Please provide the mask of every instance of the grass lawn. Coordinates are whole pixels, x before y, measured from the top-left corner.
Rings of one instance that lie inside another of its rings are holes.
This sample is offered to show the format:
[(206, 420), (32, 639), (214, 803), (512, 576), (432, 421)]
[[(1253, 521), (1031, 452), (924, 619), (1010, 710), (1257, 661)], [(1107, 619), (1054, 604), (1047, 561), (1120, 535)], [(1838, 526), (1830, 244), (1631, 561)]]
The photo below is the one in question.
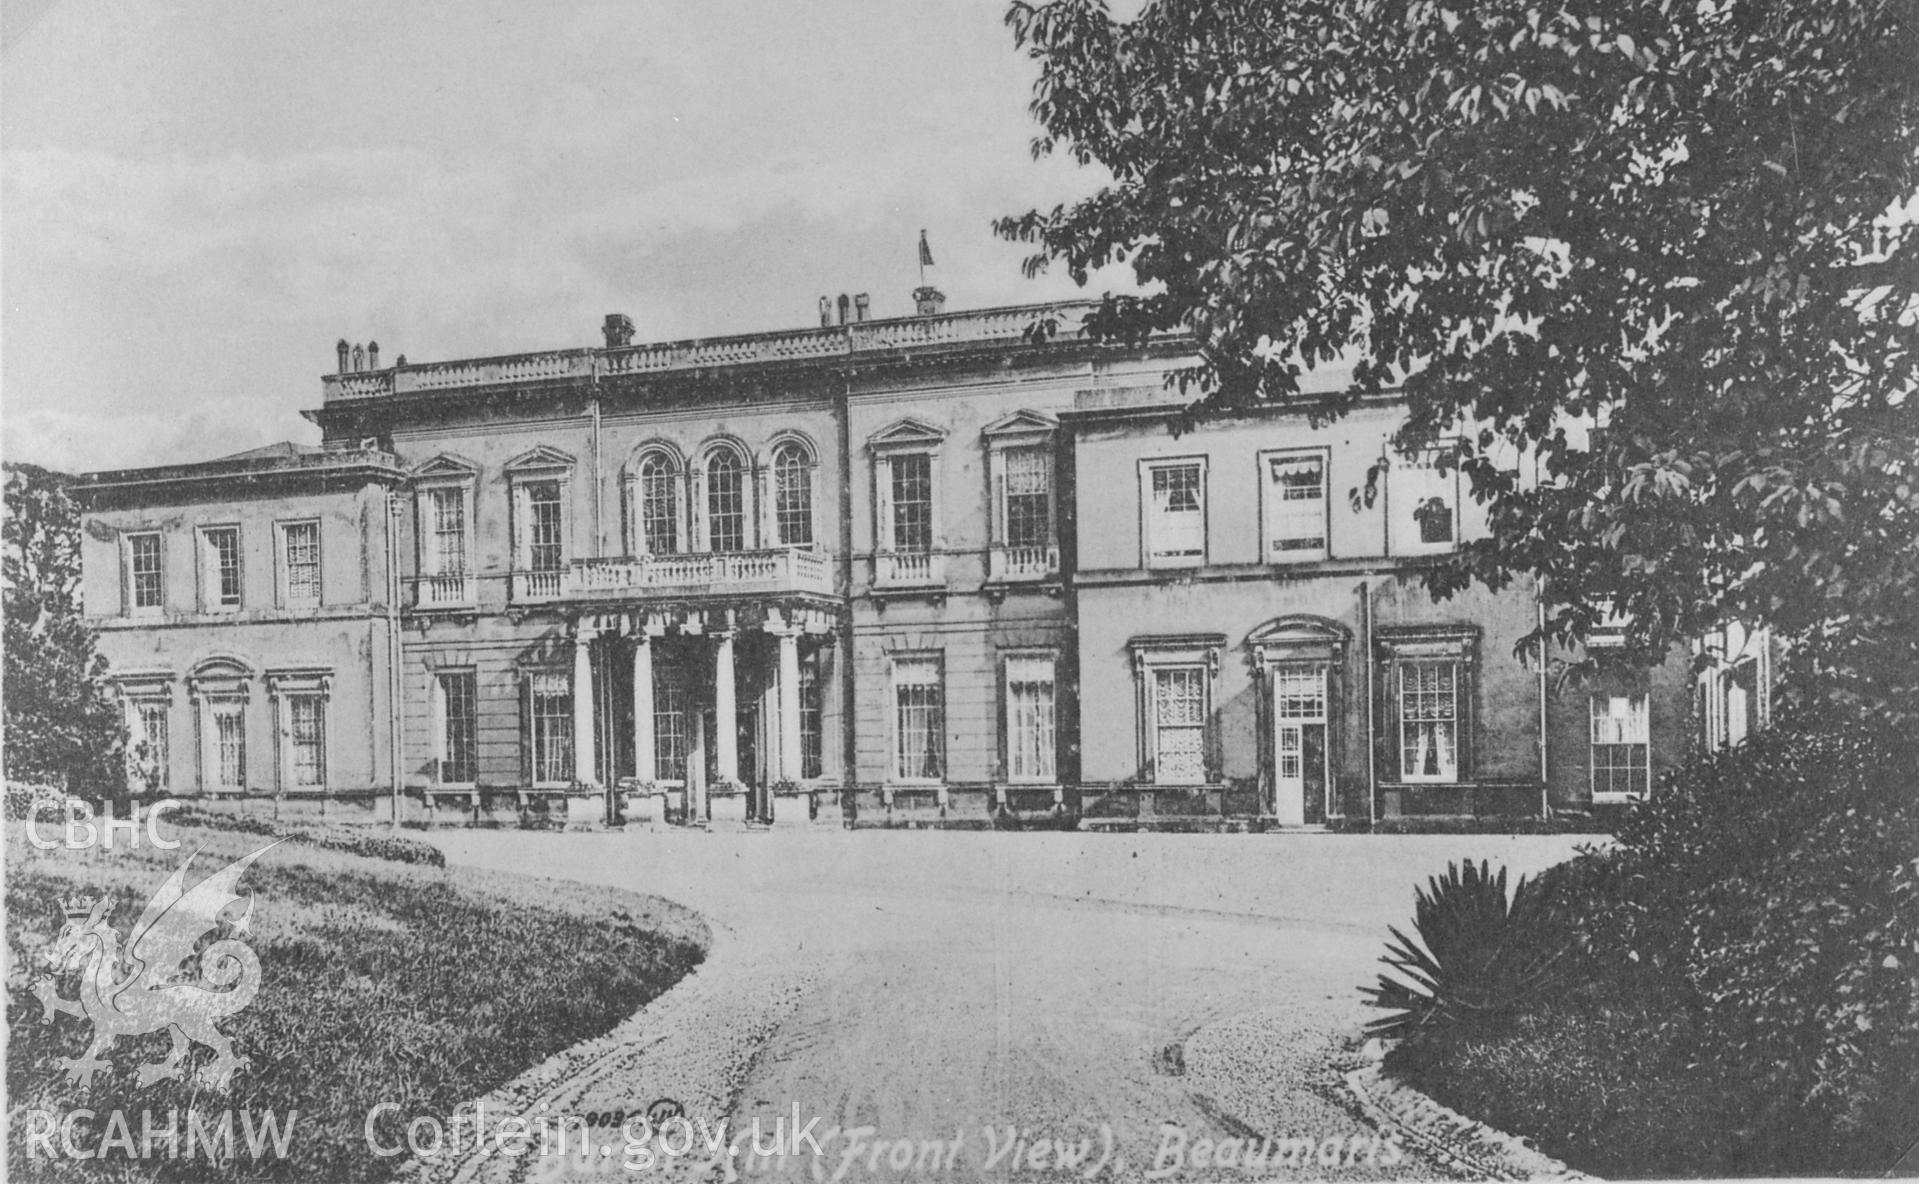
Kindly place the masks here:
[[(183, 840), (178, 850), (34, 851), (9, 822), (6, 885), (9, 1177), (18, 1180), (361, 1180), (386, 1178), (401, 1161), (374, 1157), (365, 1136), (366, 1115), (382, 1101), (399, 1104), (377, 1129), (385, 1145), (402, 1141), (407, 1119), (428, 1114), (445, 1124), (455, 1110), (571, 1044), (603, 1034), (700, 963), (710, 935), (696, 915), (669, 902), (610, 889), (363, 857), (298, 842), (281, 843), (249, 868), (239, 887), (254, 896), (247, 940), (263, 970), (253, 1003), (218, 1023), (250, 1062), (221, 1095), (192, 1078), (138, 1086), (134, 1067), (164, 1057), (170, 1042), (162, 1033), (122, 1039), (105, 1054), (112, 1067), (86, 1088), (68, 1085), (57, 1062), (84, 1051), (93, 1026), (65, 1014), (47, 1022), (29, 983), (36, 955), (61, 931), (63, 897), (110, 893), (117, 902), (107, 921), (124, 938), (147, 901), (188, 854), (197, 850), (188, 885), (271, 840), (258, 834), (162, 824), (163, 833)], [(46, 1109), (61, 1117), (79, 1107), (96, 1111), (98, 1124), (78, 1128), (81, 1149), (101, 1148), (109, 1111), (123, 1110), (138, 1144), (143, 1110), (164, 1128), (168, 1110), (186, 1111), (299, 1112), (286, 1157), (242, 1158), (226, 1164), (166, 1159), (166, 1142), (155, 1144), (158, 1160), (130, 1160), (116, 1148), (90, 1161), (25, 1156), (25, 1111)], [(67, 975), (59, 994), (74, 998), (77, 975)], [(198, 1044), (187, 1063), (197, 1067), (211, 1058)]]

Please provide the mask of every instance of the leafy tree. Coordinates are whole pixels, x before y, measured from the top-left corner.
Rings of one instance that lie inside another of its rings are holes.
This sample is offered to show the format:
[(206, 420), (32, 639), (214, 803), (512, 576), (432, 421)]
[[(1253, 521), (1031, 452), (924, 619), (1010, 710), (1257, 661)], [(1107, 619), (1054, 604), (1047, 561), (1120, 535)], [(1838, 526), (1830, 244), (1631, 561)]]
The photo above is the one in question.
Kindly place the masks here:
[(80, 519), (62, 475), (29, 464), (8, 464), (5, 476), (5, 523), (0, 529), (0, 578), (4, 583), (4, 769), (7, 780), (64, 782), (74, 795), (96, 799), (126, 795), (124, 722), (104, 683), (106, 660), (95, 652), (93, 635), (82, 618), (79, 551)]
[(1020, 1), (1007, 14), (1018, 43), (1037, 61), (1035, 154), (1062, 151), (1109, 171), (1110, 183), (1080, 203), (999, 220), (1001, 235), (1038, 245), (1028, 270), (1061, 260), (1078, 281), (1107, 263), (1130, 263), (1142, 295), (1108, 295), (1087, 327), (1096, 339), (1131, 341), (1175, 327), (1195, 334), (1200, 361), (1176, 377), (1199, 415), (1299, 398), (1303, 370), (1356, 359), (1350, 391), (1310, 405), (1322, 418), (1394, 389), (1410, 407), (1397, 450), (1438, 449), (1488, 507), (1493, 537), (1468, 544), (1427, 577), (1435, 595), (1528, 573), (1544, 577), (1552, 637), (1580, 639), (1611, 610), (1630, 621), (1631, 654), (1648, 660), (1728, 619), (1773, 626), (1793, 638), (1824, 691), (1919, 711), (1919, 399), (1915, 399), (1919, 189), (1919, 5), (1912, 0), (1325, 0), (1154, 0), (1121, 21), (1099, 0)]

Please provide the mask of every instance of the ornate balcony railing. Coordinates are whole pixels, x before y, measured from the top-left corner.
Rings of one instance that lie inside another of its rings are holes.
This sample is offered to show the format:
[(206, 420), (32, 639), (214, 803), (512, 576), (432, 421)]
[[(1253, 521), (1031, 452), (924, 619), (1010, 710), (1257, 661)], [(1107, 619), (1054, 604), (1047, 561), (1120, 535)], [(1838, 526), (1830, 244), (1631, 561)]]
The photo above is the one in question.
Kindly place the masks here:
[(562, 569), (547, 570), (526, 570), (513, 572), (511, 595), (514, 602), (534, 602), (555, 600), (562, 596), (566, 572)]
[(988, 557), (988, 579), (1010, 581), (1042, 579), (1057, 574), (1060, 569), (1059, 548), (1054, 545), (1041, 546), (995, 546), (990, 549)]
[(1092, 302), (1070, 302), (978, 310), (864, 322), (820, 328), (608, 348), (583, 348), (399, 366), (386, 369), (338, 374), (323, 378), (324, 400), (332, 402), (469, 388), (559, 381), (596, 376), (635, 375), (832, 358), (864, 354), (1020, 340), (1035, 323), (1052, 322), (1054, 341), (1075, 337)]
[(449, 573), (420, 576), (415, 582), (416, 606), (423, 608), (469, 606), (475, 603), (475, 582), (471, 573)]
[(604, 599), (651, 593), (673, 595), (772, 594), (795, 592), (833, 593), (832, 568), (825, 554), (807, 550), (768, 549), (740, 552), (673, 554), (574, 561), (568, 570), (563, 595), (569, 599)]
[(874, 581), (877, 586), (912, 587), (938, 585), (944, 582), (944, 556), (938, 552), (880, 552), (874, 556), (875, 566)]

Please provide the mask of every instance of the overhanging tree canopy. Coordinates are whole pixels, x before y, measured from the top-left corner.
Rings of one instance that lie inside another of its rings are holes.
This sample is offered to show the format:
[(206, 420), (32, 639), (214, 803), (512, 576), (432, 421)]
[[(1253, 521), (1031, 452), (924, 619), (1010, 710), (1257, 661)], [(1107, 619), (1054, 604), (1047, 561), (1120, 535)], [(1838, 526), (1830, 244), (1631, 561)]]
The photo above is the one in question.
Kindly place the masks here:
[(105, 685), (106, 664), (81, 613), (80, 512), (67, 492), (67, 477), (33, 465), (8, 464), (5, 471), (5, 523), (0, 535), (0, 583), (5, 589), (0, 614), (4, 619), (4, 774), (9, 781), (63, 783), (73, 794), (97, 800), (127, 794), (124, 721)]
[(1633, 652), (1649, 658), (1730, 618), (1790, 632), (1832, 686), (1911, 706), (1919, 699), (1919, 396), (1915, 396), (1915, 233), (1889, 209), (1919, 214), (1919, 4), (1911, 0), (1451, 0), (1156, 0), (1122, 21), (1097, 0), (1014, 3), (1007, 20), (1038, 67), (1035, 153), (1061, 150), (1111, 171), (1111, 184), (1077, 205), (1001, 219), (1000, 234), (1039, 245), (1029, 269), (1061, 260), (1080, 281), (1099, 265), (1130, 262), (1146, 295), (1108, 295), (1088, 331), (1118, 341), (1179, 327), (1195, 334), (1202, 360), (1180, 378), (1201, 397), (1196, 415), (1298, 396), (1301, 368), (1357, 357), (1354, 389), (1320, 409), (1335, 415), (1358, 398), (1397, 388), (1410, 408), (1398, 448), (1446, 447), (1489, 510), (1493, 531), (1429, 575), (1436, 593), (1529, 572), (1545, 577), (1552, 635), (1578, 639), (1610, 611), (1629, 619)]

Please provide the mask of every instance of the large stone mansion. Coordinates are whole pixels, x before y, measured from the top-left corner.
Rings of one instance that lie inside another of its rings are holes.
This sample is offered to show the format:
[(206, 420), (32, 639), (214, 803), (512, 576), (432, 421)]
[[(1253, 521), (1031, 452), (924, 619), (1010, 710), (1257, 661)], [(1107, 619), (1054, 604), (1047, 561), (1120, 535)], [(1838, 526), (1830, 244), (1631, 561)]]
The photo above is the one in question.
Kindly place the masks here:
[(85, 601), (155, 789), (381, 817), (735, 820), (858, 824), (1066, 819), (1274, 826), (1363, 825), (1398, 815), (1533, 814), (1627, 801), (1684, 751), (1700, 708), (1682, 665), (1567, 689), (1514, 654), (1539, 609), (1526, 585), (1432, 601), (1419, 570), (1485, 524), (1454, 474), (1395, 459), (1375, 503), (1357, 509), (1346, 495), (1385, 452), (1400, 409), (1383, 399), (1319, 428), (1298, 408), (1210, 420), (1175, 436), (1179, 399), (1162, 381), (1191, 348), (1174, 336), (1138, 349), (1093, 345), (1076, 332), (1085, 304), (945, 312), (937, 291), (918, 290), (916, 316), (870, 320), (867, 300), (822, 302), (818, 328), (640, 345), (627, 317), (608, 316), (601, 346), (422, 364), (342, 343), (318, 409), (319, 446), (287, 444), (200, 463), (83, 476)]

